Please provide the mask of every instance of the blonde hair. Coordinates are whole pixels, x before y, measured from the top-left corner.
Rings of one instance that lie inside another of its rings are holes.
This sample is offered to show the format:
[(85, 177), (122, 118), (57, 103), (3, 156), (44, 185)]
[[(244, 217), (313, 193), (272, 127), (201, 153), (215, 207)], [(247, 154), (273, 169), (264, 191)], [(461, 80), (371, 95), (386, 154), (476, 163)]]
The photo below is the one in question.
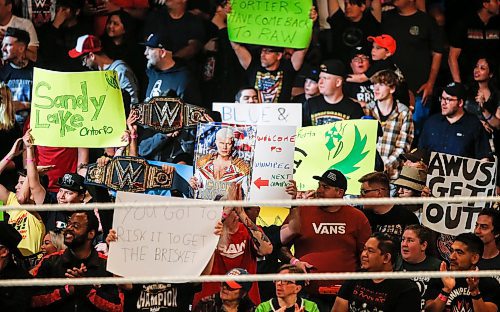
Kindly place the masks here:
[(57, 233), (53, 231), (49, 231), (50, 241), (51, 239), (52, 244), (56, 247), (57, 251), (63, 250), (66, 249), (66, 245), (64, 243), (64, 238), (63, 233)]
[(7, 85), (3, 83), (0, 83), (0, 130), (9, 130), (13, 128), (15, 123), (15, 114), (11, 91)]

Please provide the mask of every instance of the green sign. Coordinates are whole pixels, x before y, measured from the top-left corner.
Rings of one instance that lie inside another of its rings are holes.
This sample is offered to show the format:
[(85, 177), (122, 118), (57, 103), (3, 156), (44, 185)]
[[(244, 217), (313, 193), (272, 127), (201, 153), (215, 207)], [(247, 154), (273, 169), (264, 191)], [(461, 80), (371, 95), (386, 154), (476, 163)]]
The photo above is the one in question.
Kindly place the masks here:
[[(4, 212), (2, 211), (0, 211), (0, 221), (4, 221)], [(0, 206), (3, 206), (4, 205), (2, 200), (1, 202), (0, 200)]]
[(116, 71), (96, 71), (71, 73), (65, 72), (56, 72), (35, 68), (34, 73), (30, 124), (36, 145), (59, 147), (114, 147), (123, 145), (121, 137), (126, 128), (125, 114), (121, 91), (118, 82)]
[(254, 0), (231, 0), (231, 12), (228, 16), (228, 29), (229, 39), (235, 42), (302, 49), (308, 47), (312, 33), (312, 27), (313, 23), (309, 16), (312, 5), (312, 0), (268, 0), (264, 1)]
[(348, 185), (347, 194), (360, 195), (360, 184), (358, 180), (361, 176), (374, 171), (375, 162), (378, 121), (374, 120), (349, 120), (336, 122), (329, 124), (310, 127), (297, 128), (295, 153), (294, 158), (295, 167), (294, 178), (297, 182), (298, 189), (302, 191), (315, 190), (318, 185), (318, 181), (312, 178), (314, 175), (321, 176), (326, 170), (333, 169), (339, 170), (347, 177)]

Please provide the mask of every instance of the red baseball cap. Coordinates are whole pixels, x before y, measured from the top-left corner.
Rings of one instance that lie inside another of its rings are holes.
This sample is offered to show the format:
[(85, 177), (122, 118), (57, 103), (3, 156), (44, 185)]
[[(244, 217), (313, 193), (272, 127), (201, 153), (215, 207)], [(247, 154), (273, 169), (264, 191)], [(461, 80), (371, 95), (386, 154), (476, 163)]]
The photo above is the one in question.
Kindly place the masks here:
[(77, 42), (76, 47), (68, 52), (69, 56), (72, 58), (77, 58), (85, 54), (92, 52), (98, 52), (102, 50), (102, 46), (100, 41), (96, 36), (90, 35), (83, 35), (85, 36), (80, 36), (77, 40)]
[(391, 36), (386, 34), (382, 34), (382, 35), (374, 37), (375, 36), (370, 36), (366, 39), (371, 42), (375, 42), (378, 45), (388, 50), (393, 56), (396, 50), (396, 43), (395, 39)]

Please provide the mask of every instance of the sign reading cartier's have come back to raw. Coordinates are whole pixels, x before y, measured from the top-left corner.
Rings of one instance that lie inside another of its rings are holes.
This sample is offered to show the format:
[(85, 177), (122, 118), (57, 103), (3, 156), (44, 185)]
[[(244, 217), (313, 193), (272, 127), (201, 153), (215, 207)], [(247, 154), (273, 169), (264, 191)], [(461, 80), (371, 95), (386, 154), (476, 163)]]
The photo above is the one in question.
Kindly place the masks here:
[(121, 138), (126, 126), (123, 102), (116, 72), (112, 71), (96, 71), (72, 73), (51, 71), (35, 68), (34, 75), (30, 125), (37, 145), (59, 147), (113, 147), (123, 145)]
[(312, 21), (309, 17), (312, 4), (312, 0), (268, 0), (264, 1), (252, 0), (231, 0), (231, 4), (232, 10), (228, 17), (228, 32), (230, 41), (271, 46), (286, 47), (302, 49), (308, 47), (312, 31)]
[[(433, 152), (429, 164), (427, 179), (427, 184), (433, 196), (438, 197), (473, 196), (493, 196), (495, 191), (496, 167), (495, 162), (482, 162), (479, 160), (447, 154)], [(492, 203), (476, 202), (462, 202), (432, 203), (424, 205), (424, 210), (422, 224), (437, 232), (452, 235), (457, 235), (461, 233), (473, 231), (478, 215), (483, 208), (491, 207)]]

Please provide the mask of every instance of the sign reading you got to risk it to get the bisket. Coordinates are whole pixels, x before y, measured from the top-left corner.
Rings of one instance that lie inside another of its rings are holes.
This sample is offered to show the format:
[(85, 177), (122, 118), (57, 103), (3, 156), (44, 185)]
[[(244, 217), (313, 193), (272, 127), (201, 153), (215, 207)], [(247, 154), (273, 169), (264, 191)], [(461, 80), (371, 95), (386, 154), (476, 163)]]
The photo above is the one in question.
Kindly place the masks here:
[(69, 73), (52, 71), (35, 68), (34, 73), (30, 125), (36, 145), (59, 147), (114, 147), (123, 145), (121, 138), (126, 126), (124, 106), (116, 72), (112, 71), (97, 71)]
[(312, 27), (313, 23), (309, 16), (312, 4), (312, 0), (231, 0), (231, 12), (228, 16), (228, 32), (230, 40), (236, 42), (262, 45), (303, 49), (308, 46), (312, 33)]

